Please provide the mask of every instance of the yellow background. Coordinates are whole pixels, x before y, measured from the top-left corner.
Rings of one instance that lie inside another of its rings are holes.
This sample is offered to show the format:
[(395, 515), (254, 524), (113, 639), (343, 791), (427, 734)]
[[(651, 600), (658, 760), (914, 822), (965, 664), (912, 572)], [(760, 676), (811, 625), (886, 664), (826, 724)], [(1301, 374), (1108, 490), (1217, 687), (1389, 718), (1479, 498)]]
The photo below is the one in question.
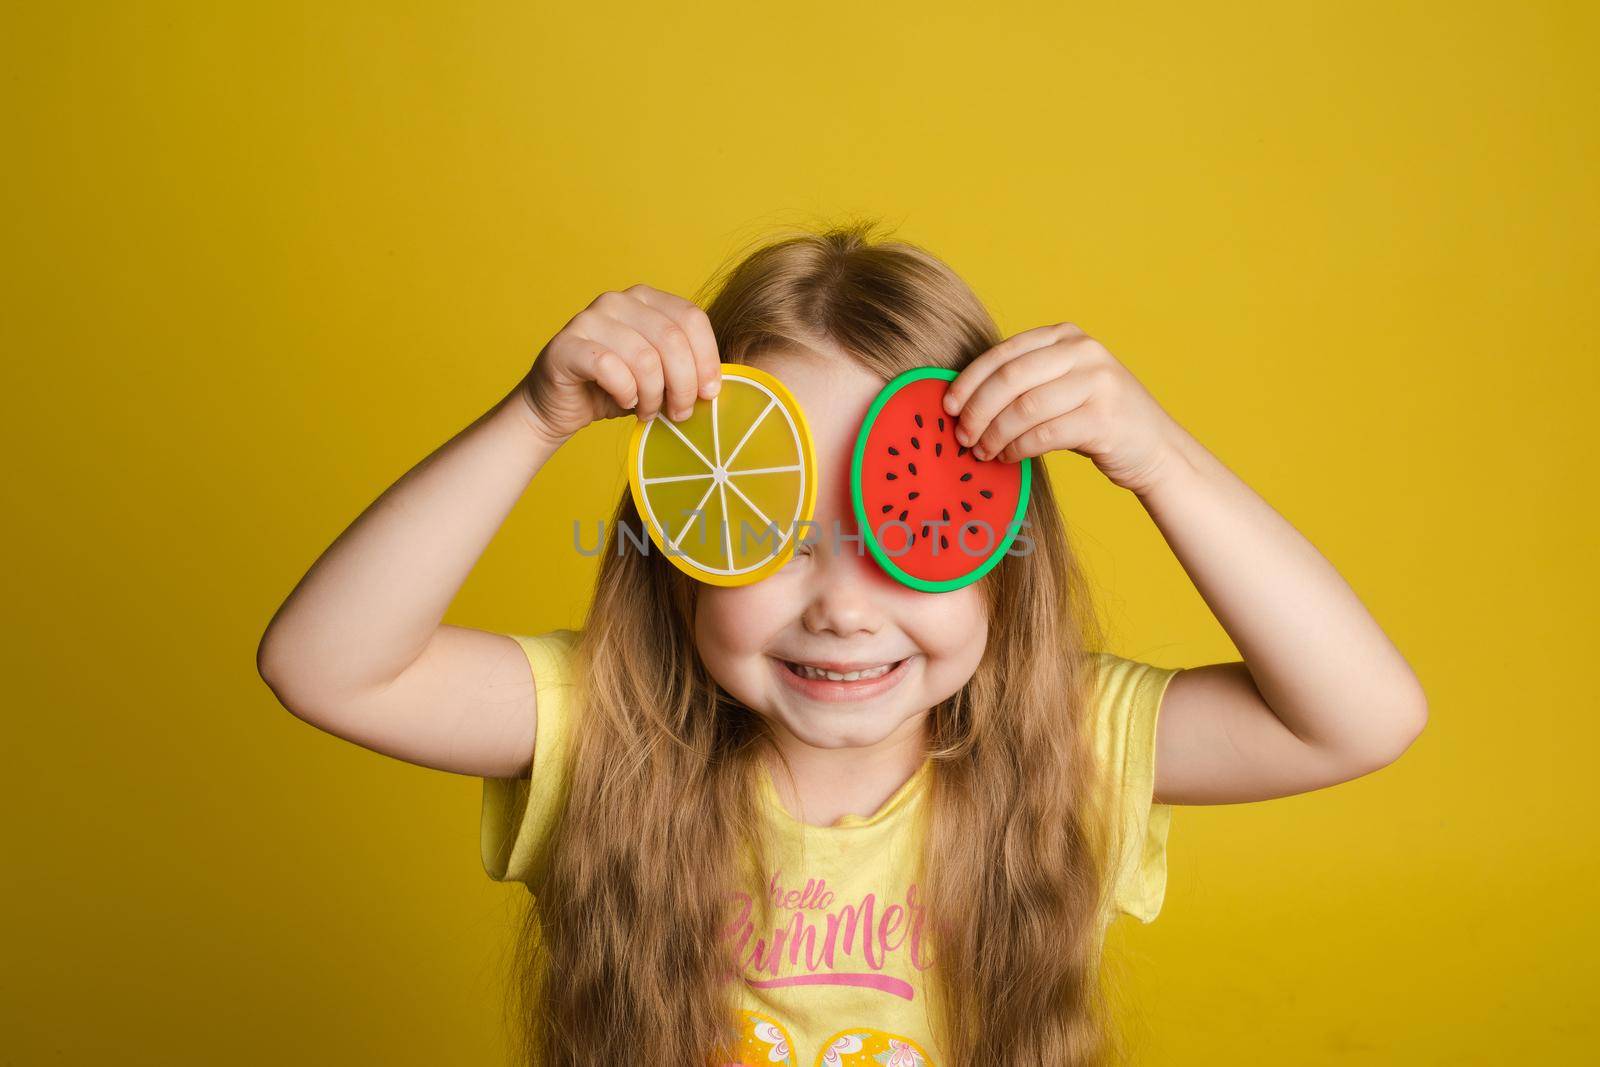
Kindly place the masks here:
[[(66, 4), (8, 5), (0, 30), (5, 65), (4, 360), (8, 543), (4, 1058), (20, 1062), (500, 1063), (500, 971), (520, 888), (490, 883), (478, 865), (478, 781), (404, 765), (320, 733), (281, 710), (255, 674), (254, 647), (272, 612), (320, 551), (386, 486), (506, 392), (547, 338), (601, 291), (641, 281), (688, 296), (727, 254), (778, 225), (876, 215), (949, 260), (989, 303), (1006, 333), (1067, 319), (1104, 341), (1181, 421), (1334, 560), (1415, 666), (1432, 701), (1429, 730), (1397, 765), (1334, 789), (1262, 804), (1177, 811), (1166, 910), (1152, 927), (1120, 925), (1143, 1064), (1573, 1062), (1594, 1039), (1593, 685), (1597, 91), (1595, 8), (1586, 4), (987, 4), (837, 4)], [(550, 464), (470, 578), (448, 621), (529, 633), (579, 621), (594, 562), (571, 556), (570, 518), (602, 515), (621, 489), (621, 420), (585, 431)], [(1101, 588), (1117, 652), (1168, 666), (1232, 659), (1235, 651), (1136, 502), (1071, 453), (1049, 460)]]

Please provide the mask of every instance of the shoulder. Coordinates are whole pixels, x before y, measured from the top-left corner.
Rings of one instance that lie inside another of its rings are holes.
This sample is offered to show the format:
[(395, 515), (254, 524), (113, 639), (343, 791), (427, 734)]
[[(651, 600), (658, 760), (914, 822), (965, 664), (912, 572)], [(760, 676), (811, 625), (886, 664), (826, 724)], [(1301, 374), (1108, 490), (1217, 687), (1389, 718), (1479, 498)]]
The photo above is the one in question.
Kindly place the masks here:
[(1103, 651), (1093, 651), (1088, 654), (1090, 675), (1089, 696), (1090, 723), (1099, 748), (1116, 747), (1127, 739), (1128, 732), (1147, 720), (1152, 727), (1168, 684), (1183, 668), (1165, 667)]
[(1170, 806), (1154, 803), (1156, 725), (1166, 686), (1183, 668), (1168, 668), (1102, 651), (1090, 653), (1091, 693), (1086, 713), (1092, 748), (1100, 768), (1113, 838), (1110, 893), (1113, 911), (1129, 914), (1148, 924), (1161, 909), (1166, 880), (1166, 843), (1170, 821)]
[(568, 686), (573, 682), (572, 663), (582, 631), (573, 629), (556, 629), (542, 633), (529, 635), (510, 634), (527, 656), (536, 683), (541, 690), (547, 686)]
[(536, 689), (536, 736), (530, 774), (513, 779), (484, 778), (480, 822), (480, 845), (483, 864), (491, 878), (501, 881), (514, 880), (534, 884), (547, 861), (549, 844), (563, 807), (570, 774), (569, 757), (573, 734), (571, 693), (575, 685), (575, 653), (583, 631), (559, 629), (538, 634), (510, 635), (526, 654)]
[(578, 680), (577, 652), (583, 631), (572, 629), (557, 629), (542, 633), (527, 635), (509, 634), (525, 655), (535, 688), (535, 724), (538, 748), (548, 748), (547, 742), (564, 743), (567, 706)]
[(1183, 668), (1162, 666), (1136, 659), (1126, 658), (1104, 650), (1087, 653), (1096, 692), (1103, 697), (1131, 695), (1140, 687), (1163, 684)]
[(527, 657), (536, 690), (536, 735), (535, 758), (542, 752), (547, 754), (541, 765), (547, 767), (561, 758), (570, 740), (570, 717), (573, 692), (578, 682), (577, 650), (583, 631), (572, 629), (557, 629), (536, 635), (512, 635)]

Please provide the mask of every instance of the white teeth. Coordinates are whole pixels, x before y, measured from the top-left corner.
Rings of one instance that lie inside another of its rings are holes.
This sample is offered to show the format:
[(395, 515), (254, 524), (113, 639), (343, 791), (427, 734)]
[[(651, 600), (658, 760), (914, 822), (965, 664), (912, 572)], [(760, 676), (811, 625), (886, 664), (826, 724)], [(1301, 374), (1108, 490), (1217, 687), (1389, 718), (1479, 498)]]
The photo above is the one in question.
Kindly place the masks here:
[(880, 677), (892, 669), (893, 664), (886, 664), (863, 670), (844, 673), (829, 672), (805, 664), (795, 664), (801, 674), (806, 677), (819, 680), (824, 679), (834, 681), (850, 681)]

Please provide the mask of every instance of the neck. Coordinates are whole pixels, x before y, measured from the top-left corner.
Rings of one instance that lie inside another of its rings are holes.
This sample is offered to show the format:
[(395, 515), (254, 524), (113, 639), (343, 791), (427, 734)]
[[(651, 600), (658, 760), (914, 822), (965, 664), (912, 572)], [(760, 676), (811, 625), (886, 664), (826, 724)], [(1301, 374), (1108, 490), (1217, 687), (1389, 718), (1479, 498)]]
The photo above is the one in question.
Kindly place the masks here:
[[(925, 713), (903, 723), (893, 734), (870, 746), (825, 748), (811, 745), (794, 736), (779, 723), (773, 722), (775, 752), (767, 752), (767, 765), (776, 791), (789, 815), (814, 826), (832, 826), (842, 815), (872, 816), (918, 770), (926, 759), (927, 717)], [(795, 781), (791, 782), (784, 766), (785, 759)]]

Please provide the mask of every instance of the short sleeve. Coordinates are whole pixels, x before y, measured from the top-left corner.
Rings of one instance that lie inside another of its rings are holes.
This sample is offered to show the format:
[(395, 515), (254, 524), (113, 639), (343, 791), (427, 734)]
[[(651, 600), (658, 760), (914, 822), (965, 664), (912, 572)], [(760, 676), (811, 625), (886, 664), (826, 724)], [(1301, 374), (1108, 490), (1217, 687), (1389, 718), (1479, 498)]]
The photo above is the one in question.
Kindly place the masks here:
[(531, 885), (548, 860), (548, 847), (569, 787), (571, 730), (574, 714), (572, 662), (579, 631), (561, 629), (533, 636), (513, 636), (528, 657), (536, 692), (536, 738), (530, 775), (508, 779), (484, 777), (480, 829), (482, 863), (488, 876), (495, 881), (520, 881)]
[(1166, 851), (1171, 819), (1171, 805), (1153, 803), (1155, 771), (1155, 734), (1160, 707), (1168, 683), (1183, 668), (1165, 668), (1103, 652), (1091, 654), (1096, 668), (1092, 705), (1094, 749), (1105, 770), (1112, 824), (1110, 920), (1119, 912), (1131, 915), (1143, 923), (1153, 922), (1162, 907), (1167, 879)]

